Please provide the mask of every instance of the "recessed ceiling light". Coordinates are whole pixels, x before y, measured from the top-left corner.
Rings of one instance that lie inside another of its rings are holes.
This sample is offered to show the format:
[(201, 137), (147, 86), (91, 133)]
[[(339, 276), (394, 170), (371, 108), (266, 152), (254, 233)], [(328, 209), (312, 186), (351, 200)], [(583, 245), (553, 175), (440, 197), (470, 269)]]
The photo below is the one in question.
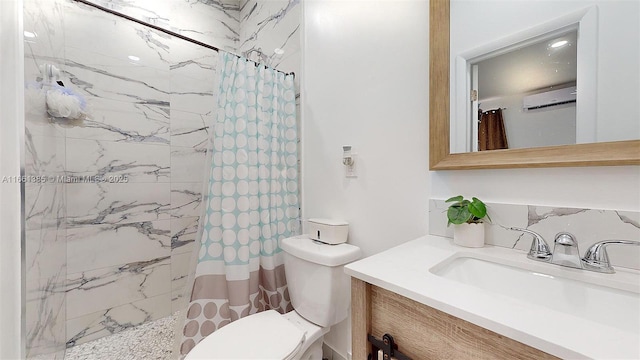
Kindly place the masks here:
[(138, 61), (141, 59), (138, 57), (133, 55), (129, 55), (128, 58), (133, 61)]
[(275, 50), (274, 48), (274, 53), (278, 55), (281, 55), (285, 53), (285, 51), (284, 50), (280, 48), (276, 48)]
[(37, 35), (35, 33), (28, 31), (24, 31), (23, 33), (25, 37), (30, 38), (35, 38)]
[(552, 48), (558, 48), (563, 46), (569, 43), (568, 42), (567, 40), (561, 40), (556, 42), (555, 42), (552, 44), (551, 45)]

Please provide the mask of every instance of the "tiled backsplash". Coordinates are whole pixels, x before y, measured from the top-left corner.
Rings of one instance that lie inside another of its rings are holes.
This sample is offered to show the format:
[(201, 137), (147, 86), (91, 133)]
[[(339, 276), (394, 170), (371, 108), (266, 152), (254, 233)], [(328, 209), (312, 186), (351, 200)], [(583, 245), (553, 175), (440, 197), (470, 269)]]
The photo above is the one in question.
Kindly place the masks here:
[[(486, 224), (485, 231), (485, 244), (511, 248), (526, 251), (530, 248), (532, 237), (515, 231), (508, 230), (509, 226), (529, 229), (538, 233), (553, 247), (553, 241), (557, 233), (565, 231), (574, 235), (578, 241), (581, 257), (591, 244), (599, 241), (613, 239), (622, 239), (640, 241), (640, 212), (543, 206), (533, 205), (486, 203), (491, 222)], [(443, 199), (431, 199), (429, 206), (429, 232), (433, 235), (453, 238), (453, 226), (447, 227), (447, 218), (446, 213), (448, 206)], [(609, 246), (607, 249), (612, 265), (640, 270), (640, 247), (620, 246)]]

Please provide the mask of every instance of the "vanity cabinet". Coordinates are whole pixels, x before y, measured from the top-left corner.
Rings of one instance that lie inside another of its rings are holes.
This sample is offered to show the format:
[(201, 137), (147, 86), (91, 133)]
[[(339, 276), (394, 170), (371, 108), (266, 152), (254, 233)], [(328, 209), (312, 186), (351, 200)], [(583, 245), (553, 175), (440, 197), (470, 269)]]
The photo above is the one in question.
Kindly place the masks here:
[(358, 279), (352, 278), (351, 282), (352, 322), (352, 351), (354, 360), (366, 360), (372, 348), (367, 340), (367, 334), (371, 334), (380, 340), (385, 333), (392, 335), (401, 352), (415, 360), (428, 359), (485, 359), (489, 360), (500, 359), (559, 359), (554, 356), (471, 323)]

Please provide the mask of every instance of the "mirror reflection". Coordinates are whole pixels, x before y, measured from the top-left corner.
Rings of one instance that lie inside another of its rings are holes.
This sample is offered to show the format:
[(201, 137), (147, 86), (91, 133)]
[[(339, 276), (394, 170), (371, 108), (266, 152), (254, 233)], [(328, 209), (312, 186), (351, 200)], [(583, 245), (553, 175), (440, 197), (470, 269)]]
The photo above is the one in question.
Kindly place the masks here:
[(472, 111), (471, 115), (472, 127), (472, 147), (474, 151), (576, 144), (576, 87), (577, 29), (548, 34), (532, 42), (528, 42), (476, 59), (470, 59), (472, 98)]
[[(640, 21), (640, 2), (610, 0), (568, 1), (450, 0), (450, 154), (497, 149), (519, 149), (561, 145), (634, 140), (640, 139), (640, 80), (640, 42), (629, 41), (631, 34), (638, 34)], [(490, 119), (502, 116), (502, 123)], [(546, 62), (549, 67), (537, 67)]]

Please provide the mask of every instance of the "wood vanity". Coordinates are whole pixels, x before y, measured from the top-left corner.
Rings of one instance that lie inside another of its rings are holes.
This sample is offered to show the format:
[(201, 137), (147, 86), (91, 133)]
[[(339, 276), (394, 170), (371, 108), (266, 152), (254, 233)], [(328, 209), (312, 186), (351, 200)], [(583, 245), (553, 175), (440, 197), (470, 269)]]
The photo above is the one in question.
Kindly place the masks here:
[(371, 347), (367, 340), (367, 333), (381, 339), (386, 332), (392, 335), (401, 352), (415, 360), (426, 359), (559, 359), (556, 357), (496, 333), (384, 289), (352, 277), (351, 283), (352, 313), (352, 343), (353, 359), (367, 359), (367, 355), (371, 352)]

